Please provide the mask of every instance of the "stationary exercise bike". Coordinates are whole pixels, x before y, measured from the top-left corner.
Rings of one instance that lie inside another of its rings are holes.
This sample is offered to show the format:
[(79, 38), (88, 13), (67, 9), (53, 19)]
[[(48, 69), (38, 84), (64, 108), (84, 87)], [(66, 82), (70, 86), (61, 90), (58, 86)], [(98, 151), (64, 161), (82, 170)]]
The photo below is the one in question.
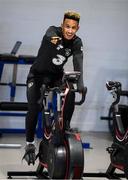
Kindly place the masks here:
[[(109, 110), (108, 111), (108, 115), (106, 116), (101, 116), (101, 120), (108, 120), (108, 128), (113, 139), (115, 133), (114, 126), (113, 115), (114, 117), (113, 111), (114, 113), (114, 109), (113, 102), (110, 106)], [(122, 117), (123, 123), (127, 123), (126, 118), (126, 117), (128, 114), (128, 106), (124, 104), (118, 104), (119, 106), (120, 112)], [(125, 97), (127, 97), (128, 99), (128, 90), (122, 90), (121, 88), (120, 98)]]
[(122, 86), (120, 82), (118, 82), (108, 81), (106, 84), (107, 90), (111, 92), (113, 96), (114, 100), (111, 106), (112, 112), (111, 112), (113, 123), (113, 142), (110, 148), (109, 146), (107, 149), (110, 154), (110, 158), (111, 162), (108, 168), (106, 173), (109, 174), (112, 179), (119, 179), (118, 174), (115, 178), (114, 175), (114, 173), (116, 169), (122, 170), (124, 172), (124, 176), (128, 179), (128, 106), (126, 105), (120, 105), (120, 99), (122, 95), (124, 96), (128, 96), (128, 92), (122, 90)]
[[(76, 84), (81, 73), (77, 72), (67, 72), (66, 74), (65, 72), (62, 81), (62, 86), (58, 87), (50, 88), (43, 84), (41, 90), (42, 97), (46, 97), (40, 100), (41, 104), (43, 104), (44, 108), (43, 115), (43, 133), (44, 135), (39, 147), (39, 164), (37, 170), (37, 174), (41, 177), (43, 173), (44, 167), (47, 169), (48, 175), (50, 178), (55, 179), (79, 179), (82, 177), (84, 165), (84, 154), (80, 135), (77, 131), (71, 130), (66, 129), (66, 123), (69, 123), (63, 121), (63, 114), (65, 106), (65, 102), (69, 92), (73, 91), (74, 93), (78, 92), (76, 88), (74, 88), (73, 84)], [(80, 105), (84, 102), (87, 89), (85, 88), (82, 94), (82, 97), (80, 101), (75, 103), (76, 105)]]
[[(63, 115), (65, 106), (66, 99), (69, 94), (69, 91), (74, 93), (78, 92), (76, 85), (79, 78), (80, 74), (79, 72), (65, 72), (63, 77), (61, 86), (57, 87), (50, 88), (43, 84), (41, 88), (41, 98), (39, 101), (40, 104), (43, 105), (43, 139), (40, 144), (38, 158), (39, 156), (39, 164), (37, 168), (37, 176), (41, 178), (44, 174), (44, 169), (47, 169), (47, 177), (54, 179), (81, 179), (83, 174), (84, 164), (84, 154), (80, 134), (76, 130), (70, 129), (66, 129), (68, 122), (64, 122)], [(80, 105), (84, 102), (87, 90), (85, 87), (79, 102), (75, 102), (76, 105)]]

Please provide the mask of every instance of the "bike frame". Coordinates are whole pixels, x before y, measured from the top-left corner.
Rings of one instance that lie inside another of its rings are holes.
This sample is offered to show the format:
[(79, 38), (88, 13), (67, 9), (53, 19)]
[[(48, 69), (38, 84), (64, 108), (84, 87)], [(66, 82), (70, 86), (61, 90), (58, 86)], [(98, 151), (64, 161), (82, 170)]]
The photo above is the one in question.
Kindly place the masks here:
[[(53, 121), (51, 122), (45, 122), (48, 124), (52, 123), (52, 129), (55, 129), (56, 120), (58, 124), (57, 125), (60, 130), (65, 131), (64, 127), (63, 112), (64, 114), (63, 110), (65, 105), (65, 100), (67, 95), (69, 91), (78, 92), (77, 88), (74, 88), (75, 85), (76, 86), (78, 79), (80, 75), (80, 72), (74, 71), (76, 72), (65, 72), (62, 80), (62, 84), (60, 87), (56, 87), (50, 88), (43, 84), (41, 88), (41, 96), (40, 103), (43, 103), (43, 108), (44, 106), (43, 113), (43, 122), (46, 120)], [(44, 122), (43, 125), (43, 132), (44, 136), (48, 141), (53, 133), (49, 132), (51, 133), (47, 133), (47, 129), (45, 128), (46, 124)], [(75, 102), (76, 105), (80, 105), (84, 102), (87, 89), (85, 87), (85, 89), (79, 102)], [(74, 85), (69, 85), (72, 84)], [(71, 88), (72, 86), (73, 88)]]

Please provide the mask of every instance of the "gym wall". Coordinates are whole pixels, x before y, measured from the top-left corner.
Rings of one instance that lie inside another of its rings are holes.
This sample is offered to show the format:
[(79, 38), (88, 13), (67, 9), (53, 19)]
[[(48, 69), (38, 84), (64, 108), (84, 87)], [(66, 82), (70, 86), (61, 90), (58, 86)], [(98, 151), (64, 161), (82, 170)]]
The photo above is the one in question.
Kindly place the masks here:
[[(124, 89), (128, 89), (128, 83), (127, 79), (128, 75), (128, 6), (128, 0), (54, 0), (0, 0), (0, 53), (9, 53), (17, 40), (22, 41), (22, 44), (17, 54), (36, 55), (43, 36), (47, 28), (51, 25), (60, 26), (62, 21), (64, 12), (68, 10), (74, 10), (80, 12), (81, 15), (80, 28), (77, 34), (82, 38), (84, 46), (84, 82), (88, 89), (86, 101), (81, 107), (76, 107), (72, 121), (72, 126), (77, 127), (82, 130), (89, 131), (108, 131), (107, 121), (100, 120), (100, 116), (107, 115), (108, 109), (112, 101), (112, 98), (105, 88), (105, 84), (107, 80), (114, 80), (121, 81)], [(0, 128), (24, 128), (24, 117), (4, 117), (0, 116)], [(27, 74), (30, 67), (29, 65), (18, 65), (18, 71), (17, 82), (25, 83)], [(12, 65), (5, 65), (1, 81), (4, 82), (10, 82), (12, 75)], [(8, 86), (0, 86), (0, 101), (8, 101), (10, 97), (9, 96), (10, 90)], [(17, 87), (15, 101), (26, 101), (25, 87)], [(68, 69), (72, 68), (71, 59), (65, 69)]]

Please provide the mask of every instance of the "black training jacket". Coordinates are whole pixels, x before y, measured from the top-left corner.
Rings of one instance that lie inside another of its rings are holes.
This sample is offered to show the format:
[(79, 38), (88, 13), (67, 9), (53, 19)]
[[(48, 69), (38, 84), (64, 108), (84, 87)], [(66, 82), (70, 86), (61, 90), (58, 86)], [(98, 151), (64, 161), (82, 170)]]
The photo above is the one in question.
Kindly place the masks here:
[[(63, 72), (63, 68), (65, 63), (67, 62), (69, 57), (72, 56), (73, 58), (73, 62), (74, 70), (76, 71), (80, 71), (81, 73), (81, 75), (78, 83), (78, 87), (81, 88), (83, 87), (83, 45), (81, 39), (77, 36), (76, 36), (71, 40), (66, 40), (63, 38), (62, 31), (61, 27), (50, 26), (46, 32), (46, 33), (43, 38), (41, 45), (38, 52), (37, 57), (30, 69), (30, 73), (32, 73), (35, 77), (38, 76), (38, 77), (42, 75), (43, 74), (51, 73), (52, 74), (58, 74)], [(54, 37), (52, 36), (57, 36), (61, 37), (61, 39), (57, 44), (53, 44), (51, 41), (51, 37)]]

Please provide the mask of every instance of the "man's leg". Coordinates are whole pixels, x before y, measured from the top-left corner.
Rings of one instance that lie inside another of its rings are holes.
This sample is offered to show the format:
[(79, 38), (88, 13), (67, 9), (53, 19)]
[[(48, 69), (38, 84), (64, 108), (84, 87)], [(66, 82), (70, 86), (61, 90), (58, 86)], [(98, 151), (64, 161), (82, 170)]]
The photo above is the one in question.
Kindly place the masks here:
[(39, 108), (39, 104), (38, 106), (37, 102), (40, 96), (40, 92), (39, 83), (37, 86), (37, 81), (36, 83), (34, 79), (32, 79), (28, 81), (27, 86), (27, 92), (28, 108), (28, 112), (26, 118), (26, 143), (24, 159), (28, 162), (29, 166), (32, 162), (33, 165), (35, 162), (35, 157), (36, 159), (35, 152), (35, 148), (36, 150), (34, 143), (34, 138), (35, 132), (37, 121), (38, 114)]

